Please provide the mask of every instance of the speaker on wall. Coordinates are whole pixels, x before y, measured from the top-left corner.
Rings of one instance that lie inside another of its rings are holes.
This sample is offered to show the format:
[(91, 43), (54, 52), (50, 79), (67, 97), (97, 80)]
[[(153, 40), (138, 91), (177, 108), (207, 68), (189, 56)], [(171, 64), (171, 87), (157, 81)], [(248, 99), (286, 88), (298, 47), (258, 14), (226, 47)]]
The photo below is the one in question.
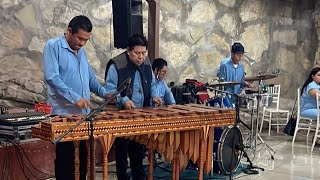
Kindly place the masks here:
[(127, 45), (129, 37), (134, 34), (143, 34), (143, 27), (142, 6), (142, 0), (112, 0), (113, 18), (114, 41), (114, 46), (117, 48), (127, 48)]

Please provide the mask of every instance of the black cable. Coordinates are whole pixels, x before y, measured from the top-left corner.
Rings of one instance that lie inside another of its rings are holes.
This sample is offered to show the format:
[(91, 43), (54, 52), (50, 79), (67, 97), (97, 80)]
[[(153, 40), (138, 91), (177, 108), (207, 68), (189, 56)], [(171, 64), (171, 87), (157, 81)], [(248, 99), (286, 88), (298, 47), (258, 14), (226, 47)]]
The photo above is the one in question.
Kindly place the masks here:
[[(13, 172), (13, 168), (12, 170), (13, 166), (10, 164), (10, 160), (8, 155), (9, 170), (10, 174), (7, 175), (9, 176), (13, 179), (11, 180), (14, 180)], [(9, 143), (7, 143), (7, 148), (9, 153)]]
[(16, 156), (18, 160), (20, 167), (22, 170), (25, 177), (25, 178), (29, 179), (28, 175), (26, 174), (24, 164), (23, 166), (23, 161), (22, 156), (18, 149), (14, 146), (14, 151), (15, 149)]
[(8, 153), (9, 155), (8, 150), (7, 144), (4, 140), (3, 142), (4, 150), (5, 152), (3, 164), (3, 171), (1, 180), (2, 179), (9, 179), (9, 176), (7, 176), (7, 172), (10, 172), (10, 170), (7, 170), (9, 164), (7, 163), (9, 162), (8, 159), (9, 158)]
[[(26, 158), (31, 166), (39, 172), (44, 174), (44, 173), (40, 171), (36, 168), (33, 165), (28, 158), (28, 156), (26, 155), (24, 150), (19, 148), (23, 148), (18, 144), (14, 144), (14, 146), (17, 150), (18, 151), (24, 166), (33, 177), (39, 180), (44, 180), (48, 178), (40, 178), (36, 175), (35, 175), (33, 170), (29, 168), (31, 167), (27, 166), (26, 165), (25, 161), (24, 159)], [(23, 152), (24, 158), (21, 153), (21, 152)]]
[(17, 160), (18, 158), (18, 162), (20, 166), (20, 168), (21, 168), (24, 175), (27, 180), (29, 180), (29, 178), (26, 173), (25, 170), (25, 169), (21, 161), (22, 161), (21, 156), (20, 158), (21, 154), (19, 153), (18, 153), (16, 148), (14, 146), (14, 149), (16, 154)]
[[(36, 176), (33, 172), (33, 171), (30, 170), (28, 166), (27, 167), (24, 161), (24, 157), (22, 155), (21, 151), (17, 145), (15, 144), (13, 144), (14, 147), (16, 151), (16, 154), (18, 151), (19, 156), (18, 156), (20, 160), (22, 163), (21, 162), (21, 167), (23, 170), (25, 177), (27, 177), (29, 180), (29, 176), (28, 178), (27, 173), (34, 177), (34, 178), (38, 180), (42, 180), (42, 179)], [(25, 173), (25, 169), (27, 170)]]
[(6, 161), (6, 166), (7, 170), (6, 171), (6, 175), (9, 180), (9, 178), (13, 179), (12, 168), (11, 163), (10, 165), (10, 160), (9, 155), (10, 157), (9, 152), (9, 144), (10, 143), (6, 142), (6, 152), (7, 156)]
[[(33, 172), (35, 172), (27, 166), (26, 165), (24, 159), (24, 157), (28, 160), (29, 163), (34, 169), (43, 174), (49, 175), (48, 179), (49, 178), (53, 177), (52, 175), (41, 171), (34, 167), (23, 148), (17, 143), (11, 140), (6, 139), (8, 140), (2, 142), (6, 143), (5, 144), (5, 149), (6, 153), (3, 164), (4, 164), (2, 177), (1, 179), (9, 180), (10, 179), (8, 178), (13, 179), (13, 170), (11, 170), (11, 164), (9, 160), (9, 144), (12, 144), (14, 152), (18, 161), (20, 167), (26, 179), (28, 180), (30, 179), (29, 175), (31, 174), (34, 178), (41, 180), (44, 180), (48, 178), (41, 178), (37, 177)], [(23, 151), (23, 155), (22, 153)]]
[[(24, 156), (27, 160), (28, 162), (32, 167), (32, 168), (41, 174), (48, 175), (49, 177), (47, 178), (51, 178), (55, 176), (52, 175), (47, 173), (40, 170), (36, 168), (30, 160), (22, 146), (20, 144), (13, 142), (11, 142), (12, 144), (18, 147), (20, 151), (18, 152), (22, 152)], [(36, 179), (40, 179), (42, 178), (38, 178)], [(29, 167), (28, 170), (30, 170)], [(30, 172), (32, 172), (31, 170)], [(35, 175), (34, 177), (36, 177)], [(45, 179), (47, 179), (46, 177)]]

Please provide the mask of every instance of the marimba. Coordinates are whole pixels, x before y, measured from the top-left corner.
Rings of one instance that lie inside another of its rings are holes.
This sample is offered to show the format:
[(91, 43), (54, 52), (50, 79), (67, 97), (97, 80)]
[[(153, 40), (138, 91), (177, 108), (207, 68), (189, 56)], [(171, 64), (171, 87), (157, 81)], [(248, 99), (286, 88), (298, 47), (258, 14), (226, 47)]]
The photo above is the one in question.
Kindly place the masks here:
[[(172, 179), (179, 179), (179, 172), (186, 167), (189, 159), (195, 163), (197, 162), (199, 166), (199, 179), (203, 179), (203, 171), (208, 174), (212, 168), (212, 158), (214, 137), (214, 127), (221, 127), (235, 124), (235, 110), (212, 107), (196, 104), (187, 104), (185, 105), (178, 105), (169, 108), (165, 107), (149, 108), (129, 110), (113, 111), (109, 112), (105, 111), (98, 113), (94, 118), (94, 137), (99, 139), (103, 147), (103, 179), (107, 180), (107, 169), (108, 161), (107, 156), (116, 137), (124, 137), (132, 139), (146, 146), (149, 150), (149, 175), (148, 179), (151, 180), (153, 172), (153, 152), (155, 149), (165, 157), (166, 161), (173, 163), (173, 172)], [(47, 122), (41, 122), (39, 126), (32, 128), (32, 136), (46, 140), (53, 141), (76, 123), (82, 116), (70, 116), (63, 117), (59, 116)], [(89, 139), (89, 134), (88, 132), (89, 122), (84, 122), (62, 139), (62, 141), (76, 141)], [(75, 159), (75, 172), (76, 179), (79, 179), (79, 161)], [(76, 148), (75, 153), (78, 153)], [(75, 158), (79, 156), (75, 155)]]

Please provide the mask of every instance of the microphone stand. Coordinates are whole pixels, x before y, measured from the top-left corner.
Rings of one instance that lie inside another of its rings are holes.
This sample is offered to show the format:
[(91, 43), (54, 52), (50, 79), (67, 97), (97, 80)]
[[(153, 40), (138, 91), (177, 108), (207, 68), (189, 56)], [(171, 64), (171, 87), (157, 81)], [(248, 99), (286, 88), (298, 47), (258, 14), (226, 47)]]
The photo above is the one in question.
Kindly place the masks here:
[(94, 171), (95, 173), (94, 165), (94, 161), (93, 157), (94, 151), (94, 124), (93, 126), (94, 119), (94, 115), (97, 113), (102, 111), (104, 107), (117, 97), (120, 93), (129, 87), (131, 83), (131, 77), (130, 77), (126, 79), (112, 95), (112, 96), (97, 108), (93, 109), (90, 113), (86, 115), (79, 121), (74, 125), (66, 131), (56, 139), (51, 142), (54, 144), (55, 144), (59, 142), (67, 135), (85, 121), (89, 121), (90, 123), (90, 127), (89, 125), (90, 131), (89, 139), (90, 149), (90, 180), (94, 180)]

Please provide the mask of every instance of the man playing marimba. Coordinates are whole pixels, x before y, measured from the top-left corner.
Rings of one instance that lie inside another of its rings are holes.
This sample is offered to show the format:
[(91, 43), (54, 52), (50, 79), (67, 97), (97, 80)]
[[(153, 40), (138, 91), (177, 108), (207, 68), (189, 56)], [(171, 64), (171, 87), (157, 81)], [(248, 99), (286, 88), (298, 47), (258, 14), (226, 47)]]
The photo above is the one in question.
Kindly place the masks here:
[[(150, 97), (154, 103), (161, 104), (162, 102), (161, 97), (156, 97), (157, 93), (155, 83), (155, 78), (153, 74), (149, 60), (147, 57), (147, 46), (148, 42), (144, 36), (139, 34), (135, 34), (129, 38), (128, 47), (126, 51), (115, 57), (108, 62), (106, 70), (106, 82), (105, 86), (110, 94), (115, 92), (120, 84), (121, 84), (131, 77), (132, 81), (129, 87), (129, 90), (121, 92), (121, 95), (116, 102), (120, 109), (131, 109), (151, 106)], [(117, 176), (118, 180), (128, 180), (129, 178), (126, 172), (128, 166), (127, 157), (129, 153), (131, 171), (132, 171), (133, 180), (138, 180), (145, 179), (146, 176), (143, 167), (142, 161), (144, 157), (144, 150), (143, 146), (132, 140), (121, 138), (116, 138), (115, 145)]]
[[(44, 78), (48, 86), (48, 102), (51, 107), (51, 114), (61, 115), (78, 114), (86, 114), (90, 112), (89, 103), (90, 105), (90, 90), (101, 97), (105, 97), (107, 93), (105, 89), (96, 78), (93, 70), (88, 62), (84, 48), (82, 48), (90, 38), (92, 27), (90, 20), (85, 16), (80, 15), (73, 18), (70, 22), (66, 33), (57, 38), (51, 39), (47, 42), (44, 48)], [(69, 142), (58, 143), (56, 146), (55, 175), (57, 180), (70, 180), (74, 179), (74, 147), (73, 142), (69, 141)], [(80, 144), (79, 156), (80, 162), (80, 180), (86, 180), (86, 169), (87, 151), (84, 140)]]

